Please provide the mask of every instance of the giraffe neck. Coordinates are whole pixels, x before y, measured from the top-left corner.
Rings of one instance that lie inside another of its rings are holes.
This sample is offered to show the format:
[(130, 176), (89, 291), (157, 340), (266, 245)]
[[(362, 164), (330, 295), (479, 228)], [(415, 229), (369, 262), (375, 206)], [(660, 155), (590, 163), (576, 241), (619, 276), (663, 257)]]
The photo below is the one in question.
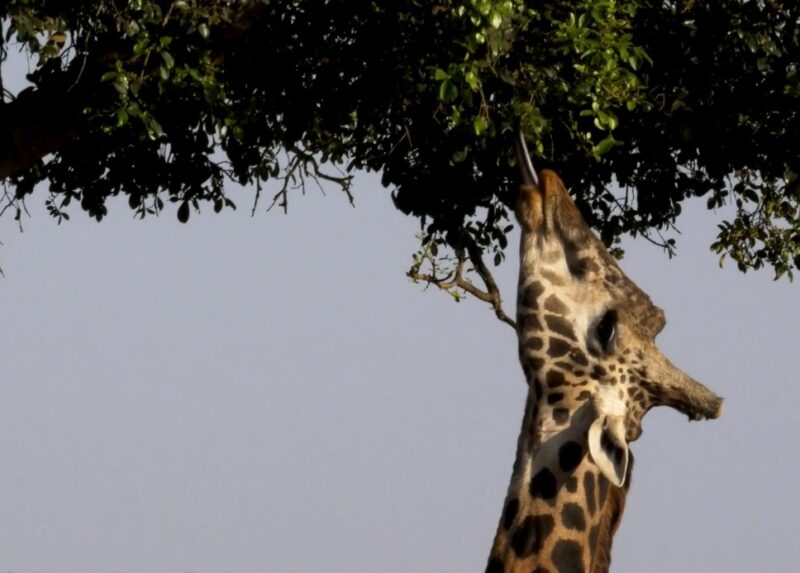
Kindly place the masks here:
[(587, 452), (586, 444), (570, 439), (558, 440), (542, 446), (536, 427), (536, 403), (529, 397), (518, 445), (511, 481), (485, 573), (599, 573), (609, 571), (612, 538), (621, 519), (630, 478), (631, 461), (624, 487), (614, 486), (598, 469)]
[(609, 571), (611, 542), (622, 515), (632, 466), (629, 443), (640, 436), (642, 416), (654, 406), (670, 406), (694, 419), (717, 418), (721, 412), (722, 399), (672, 365), (659, 351), (654, 340), (665, 324), (664, 313), (619, 268), (599, 238), (589, 228), (559, 177), (551, 171), (534, 172), (522, 135), (518, 131), (517, 152), (523, 180), (514, 209), (521, 228), (520, 269), (517, 297), (517, 331), (520, 362), (528, 384), (528, 398), (511, 482), (486, 573), (593, 573)]

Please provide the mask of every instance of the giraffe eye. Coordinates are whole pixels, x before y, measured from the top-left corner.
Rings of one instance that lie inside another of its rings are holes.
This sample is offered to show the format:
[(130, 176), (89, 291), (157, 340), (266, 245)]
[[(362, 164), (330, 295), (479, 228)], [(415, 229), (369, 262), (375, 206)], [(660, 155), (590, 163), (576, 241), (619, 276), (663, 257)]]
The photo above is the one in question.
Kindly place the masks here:
[(596, 333), (597, 339), (603, 351), (607, 353), (613, 350), (617, 332), (616, 326), (617, 324), (617, 313), (613, 310), (608, 310), (604, 315), (596, 327)]

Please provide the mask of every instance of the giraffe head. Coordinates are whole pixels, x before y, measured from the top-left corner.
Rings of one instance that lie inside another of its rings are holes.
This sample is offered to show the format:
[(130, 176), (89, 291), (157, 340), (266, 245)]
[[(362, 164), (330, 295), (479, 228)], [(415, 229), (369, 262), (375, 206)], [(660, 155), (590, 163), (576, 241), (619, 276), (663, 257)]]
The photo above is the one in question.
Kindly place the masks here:
[(665, 325), (664, 313), (622, 271), (585, 222), (556, 173), (544, 170), (537, 177), (520, 134), (518, 149), (523, 180), (515, 208), (522, 231), (517, 320), (520, 360), (530, 387), (511, 482), (486, 573), (597, 573), (609, 571), (611, 542), (622, 515), (633, 459), (627, 445), (640, 436), (642, 419), (651, 407), (667, 405), (695, 420), (720, 416), (722, 400), (669, 362), (656, 347), (655, 338)]
[[(664, 313), (622, 271), (595, 234), (589, 228), (556, 173), (544, 169), (537, 177), (521, 137), (517, 145), (523, 179), (515, 210), (522, 229), (518, 317), (520, 356), (530, 388), (531, 400), (536, 404), (534, 449), (558, 434), (579, 434), (598, 470), (615, 485), (622, 486), (628, 469), (628, 443), (640, 437), (642, 417), (653, 406), (669, 406), (696, 420), (719, 417), (723, 400), (669, 362), (656, 346), (655, 338), (665, 325)], [(562, 444), (566, 438), (553, 441)]]

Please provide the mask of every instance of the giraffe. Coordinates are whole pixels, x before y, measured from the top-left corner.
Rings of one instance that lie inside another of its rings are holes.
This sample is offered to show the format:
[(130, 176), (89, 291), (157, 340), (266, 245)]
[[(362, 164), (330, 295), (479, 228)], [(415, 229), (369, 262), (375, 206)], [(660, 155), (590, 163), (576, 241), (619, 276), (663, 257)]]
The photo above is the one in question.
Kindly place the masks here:
[(667, 405), (687, 415), (691, 421), (719, 417), (723, 400), (671, 364), (656, 347), (654, 339), (666, 324), (664, 313), (620, 268), (585, 222), (557, 174), (547, 169), (536, 175), (521, 133), (518, 129), (517, 150), (523, 180), (514, 210), (522, 231), (517, 306), (518, 355), (529, 387), (511, 481), (485, 573), (596, 573), (609, 571), (612, 538), (621, 520), (634, 461), (627, 445), (640, 436), (642, 418), (651, 407)]

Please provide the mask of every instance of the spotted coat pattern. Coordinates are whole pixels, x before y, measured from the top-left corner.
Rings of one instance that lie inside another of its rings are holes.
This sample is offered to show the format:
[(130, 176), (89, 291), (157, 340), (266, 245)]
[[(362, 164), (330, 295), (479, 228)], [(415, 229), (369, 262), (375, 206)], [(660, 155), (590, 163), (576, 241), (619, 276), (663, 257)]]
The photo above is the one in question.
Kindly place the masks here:
[[(622, 271), (584, 221), (555, 172), (542, 171), (538, 184), (523, 185), (515, 211), (522, 230), (517, 308), (519, 356), (529, 389), (511, 482), (485, 573), (594, 573), (608, 571), (612, 537), (621, 520), (632, 467), (628, 443), (640, 437), (642, 416), (653, 406), (670, 405), (696, 419), (719, 415), (721, 400), (671, 365), (659, 352), (653, 339), (665, 325), (664, 314)], [(596, 427), (599, 437), (593, 450), (590, 429)]]

